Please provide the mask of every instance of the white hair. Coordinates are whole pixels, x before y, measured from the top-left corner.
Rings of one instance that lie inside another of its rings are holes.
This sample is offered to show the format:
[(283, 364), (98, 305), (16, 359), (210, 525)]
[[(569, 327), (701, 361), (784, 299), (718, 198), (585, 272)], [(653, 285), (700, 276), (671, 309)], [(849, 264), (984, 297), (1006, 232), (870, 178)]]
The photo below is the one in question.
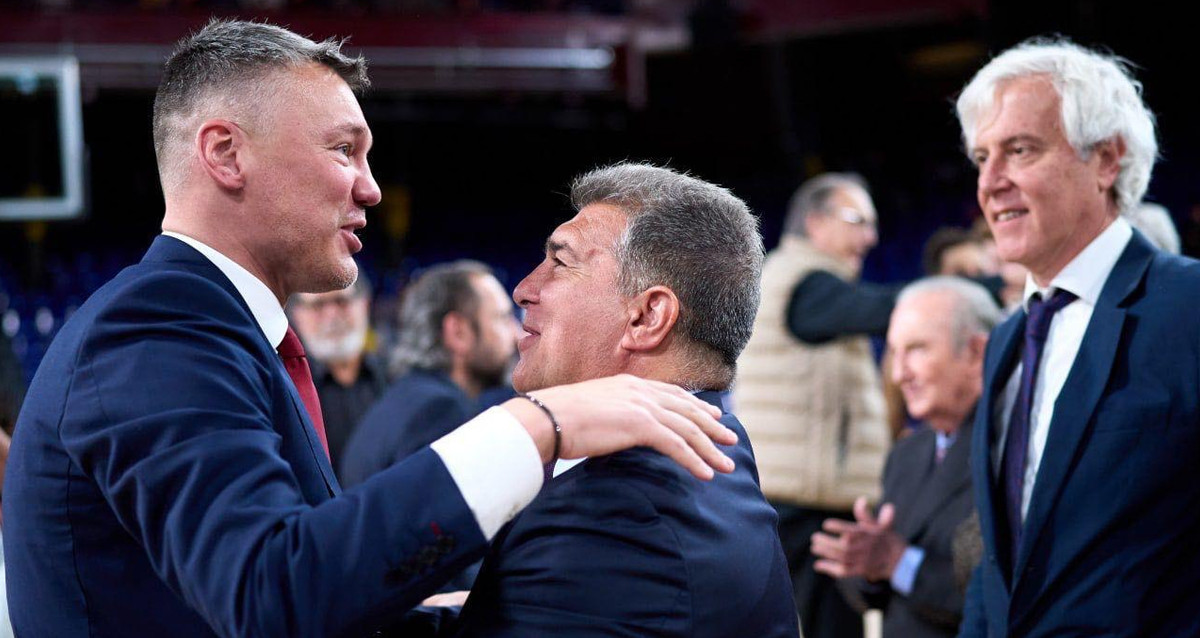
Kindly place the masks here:
[(990, 293), (981, 285), (970, 280), (954, 276), (938, 275), (919, 279), (905, 286), (897, 296), (896, 306), (920, 295), (935, 293), (947, 295), (954, 299), (951, 320), (953, 331), (952, 337), (955, 349), (961, 351), (972, 335), (989, 333), (1003, 318), (1003, 313)]
[(1124, 214), (1127, 220), (1149, 240), (1154, 246), (1163, 251), (1173, 254), (1181, 254), (1181, 240), (1168, 209), (1158, 204), (1149, 202), (1142, 202)]
[(998, 89), (1011, 80), (1031, 76), (1046, 76), (1060, 97), (1062, 122), (1067, 139), (1081, 158), (1086, 160), (1095, 144), (1115, 138), (1123, 139), (1126, 151), (1120, 162), (1120, 172), (1113, 187), (1116, 202), (1121, 212), (1131, 210), (1145, 194), (1158, 151), (1154, 116), (1143, 103), (1141, 83), (1133, 78), (1128, 61), (1117, 56), (1102, 54), (1079, 46), (1067, 40), (1036, 38), (1025, 42), (1002, 53), (978, 71), (959, 96), (956, 107), (966, 149), (973, 148), (977, 122), (995, 106)]

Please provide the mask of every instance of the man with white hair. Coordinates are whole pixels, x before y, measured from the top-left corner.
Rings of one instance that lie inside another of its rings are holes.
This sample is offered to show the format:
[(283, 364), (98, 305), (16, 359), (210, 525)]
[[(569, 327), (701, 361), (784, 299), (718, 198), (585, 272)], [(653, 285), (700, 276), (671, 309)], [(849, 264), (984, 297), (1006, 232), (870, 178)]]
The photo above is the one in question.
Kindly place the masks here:
[(1032, 41), (1005, 52), (981, 69), (960, 95), (957, 108), (966, 148), (978, 170), (977, 196), (1002, 258), (1029, 268), (1023, 309), (995, 330), (988, 345), (983, 392), (974, 429), (971, 462), (985, 552), (967, 595), (961, 636), (1200, 636), (1200, 545), (1200, 391), (1200, 318), (1190, 302), (1200, 285), (1200, 264), (1158, 252), (1121, 215), (1142, 200), (1157, 152), (1154, 120), (1125, 61), (1061, 41)]
[(830, 518), (812, 540), (817, 570), (837, 578), (850, 578), (870, 606), (884, 610), (884, 638), (953, 638), (961, 620), (963, 596), (956, 578), (953, 544), (957, 531), (975, 510), (968, 461), (974, 410), (982, 389), (982, 362), (989, 332), (1001, 319), (1000, 309), (985, 287), (956, 277), (940, 276), (919, 280), (903, 289), (891, 317), (887, 338), (891, 364), (888, 372), (902, 392), (910, 414), (925, 425), (897, 442), (889, 455), (883, 478), (883, 506), (877, 516), (870, 511), (865, 496), (855, 503), (856, 522)]

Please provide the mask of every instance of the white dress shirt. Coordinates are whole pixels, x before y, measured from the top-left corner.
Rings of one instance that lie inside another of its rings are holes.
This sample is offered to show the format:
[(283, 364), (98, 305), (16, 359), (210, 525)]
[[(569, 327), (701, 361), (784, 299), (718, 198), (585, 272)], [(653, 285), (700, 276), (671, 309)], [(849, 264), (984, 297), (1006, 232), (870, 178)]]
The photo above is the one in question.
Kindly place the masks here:
[[(533, 441), (519, 421), (508, 411), (500, 407), (493, 407), (430, 445), (439, 455), (488, 541), (536, 496), (543, 482), (543, 472), (539, 454)], [(284, 338), (288, 325), (286, 313), (269, 287), (236, 262), (196, 239), (174, 232), (162, 233), (187, 244), (210, 260), (232, 283), (244, 300), (269, 343), (276, 349)]]
[[(1125, 219), (1120, 217), (1112, 223), (1054, 277), (1047, 288), (1038, 288), (1031, 275), (1027, 279), (1024, 294), (1024, 306), (1027, 313), (1031, 297), (1037, 292), (1046, 300), (1059, 289), (1074, 293), (1079, 299), (1067, 305), (1053, 317), (1035, 381), (1030, 418), (1030, 431), (1022, 494), (1021, 515), (1023, 521), (1027, 514), (1040, 463), (1052, 425), (1054, 406), (1073, 365), (1096, 304), (1113, 268), (1132, 236), (1132, 228)], [(999, 412), (993, 414), (993, 422), (999, 424), (1000, 431), (992, 450), (993, 472), (999, 473), (1010, 419), (1018, 394), (1023, 363), (1019, 362), (1004, 388), (1003, 400), (996, 403)]]

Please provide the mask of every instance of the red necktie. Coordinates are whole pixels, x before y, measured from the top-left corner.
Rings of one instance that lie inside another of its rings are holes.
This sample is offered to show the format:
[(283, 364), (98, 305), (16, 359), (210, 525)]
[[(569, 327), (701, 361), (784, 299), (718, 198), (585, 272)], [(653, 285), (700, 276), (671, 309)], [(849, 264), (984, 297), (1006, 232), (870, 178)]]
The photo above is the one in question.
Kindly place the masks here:
[(277, 349), (282, 359), (285, 369), (295, 386), (303, 402), (325, 451), (329, 455), (329, 449), (318, 395), (312, 378), (310, 368), (302, 344), (293, 329), (289, 326), (282, 342)]

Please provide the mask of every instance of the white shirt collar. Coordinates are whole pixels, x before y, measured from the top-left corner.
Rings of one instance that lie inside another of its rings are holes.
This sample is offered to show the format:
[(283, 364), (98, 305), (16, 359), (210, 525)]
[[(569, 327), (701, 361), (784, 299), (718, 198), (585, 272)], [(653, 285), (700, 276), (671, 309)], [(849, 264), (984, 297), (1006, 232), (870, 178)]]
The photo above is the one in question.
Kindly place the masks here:
[(1052, 292), (1061, 289), (1069, 291), (1091, 306), (1095, 306), (1108, 278), (1132, 236), (1132, 226), (1122, 217), (1118, 217), (1057, 274), (1046, 289), (1039, 288), (1031, 275), (1027, 276), (1023, 304), (1026, 312), (1033, 293), (1042, 293), (1042, 298), (1048, 298)]
[(276, 349), (281, 344), (288, 327), (288, 321), (284, 310), (269, 287), (243, 267), (216, 250), (200, 241), (176, 232), (164, 231), (163, 235), (174, 238), (187, 244), (199, 252), (216, 266), (232, 283), (244, 300), (269, 343)]

